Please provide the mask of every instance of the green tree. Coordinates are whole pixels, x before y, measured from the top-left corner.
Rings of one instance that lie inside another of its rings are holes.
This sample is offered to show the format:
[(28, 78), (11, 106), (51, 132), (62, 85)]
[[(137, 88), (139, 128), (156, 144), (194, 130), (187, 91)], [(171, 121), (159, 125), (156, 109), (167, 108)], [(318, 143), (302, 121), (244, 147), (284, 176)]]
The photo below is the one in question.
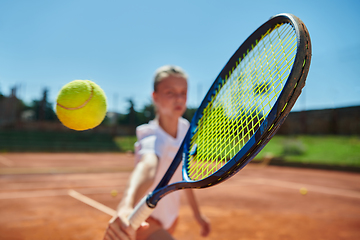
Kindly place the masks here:
[(183, 116), (183, 117), (189, 121), (189, 123), (192, 119), (197, 109), (198, 108), (187, 108)]
[(53, 121), (57, 119), (57, 117), (54, 111), (52, 104), (47, 100), (48, 91), (49, 90), (45, 88), (43, 92), (43, 98), (40, 100), (33, 100), (32, 104), (30, 105), (29, 109), (32, 109), (35, 113), (35, 119), (39, 121)]
[(135, 109), (135, 105), (133, 100), (130, 97), (127, 101), (129, 105), (129, 107), (126, 114), (122, 115), (119, 116), (119, 118), (118, 123), (124, 125), (138, 125), (139, 120), (138, 117), (139, 114), (138, 113)]
[(146, 105), (145, 105), (141, 112), (139, 112), (139, 124), (142, 124), (147, 123), (151, 120), (155, 118), (156, 114), (155, 112), (155, 108), (153, 104), (154, 103), (150, 103)]

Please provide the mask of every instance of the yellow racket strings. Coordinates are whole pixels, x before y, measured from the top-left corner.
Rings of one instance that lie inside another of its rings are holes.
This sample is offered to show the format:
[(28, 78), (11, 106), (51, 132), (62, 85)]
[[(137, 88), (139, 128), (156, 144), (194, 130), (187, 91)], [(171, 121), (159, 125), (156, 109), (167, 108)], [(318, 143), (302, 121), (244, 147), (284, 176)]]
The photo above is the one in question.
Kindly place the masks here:
[(236, 65), (217, 88), (214, 95), (208, 105), (203, 111), (203, 116), (198, 122), (197, 130), (191, 140), (190, 145), (192, 149), (196, 149), (196, 153), (188, 156), (188, 175), (193, 180), (200, 180), (205, 178), (217, 171), (236, 155), (237, 152), (241, 149), (260, 126), (263, 121), (272, 108), (281, 92), (290, 72), (295, 57), (297, 44), (295, 32), (293, 28), (290, 24), (279, 24), (261, 37), (238, 61)]

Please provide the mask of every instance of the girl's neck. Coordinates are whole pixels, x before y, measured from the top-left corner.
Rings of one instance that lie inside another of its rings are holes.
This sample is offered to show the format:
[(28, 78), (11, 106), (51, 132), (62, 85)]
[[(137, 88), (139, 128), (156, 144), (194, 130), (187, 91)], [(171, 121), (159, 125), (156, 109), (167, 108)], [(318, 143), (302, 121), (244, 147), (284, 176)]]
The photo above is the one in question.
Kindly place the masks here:
[(178, 118), (162, 116), (161, 119), (159, 116), (158, 119), (157, 119), (160, 126), (164, 131), (174, 138), (178, 137), (177, 136), (178, 120)]

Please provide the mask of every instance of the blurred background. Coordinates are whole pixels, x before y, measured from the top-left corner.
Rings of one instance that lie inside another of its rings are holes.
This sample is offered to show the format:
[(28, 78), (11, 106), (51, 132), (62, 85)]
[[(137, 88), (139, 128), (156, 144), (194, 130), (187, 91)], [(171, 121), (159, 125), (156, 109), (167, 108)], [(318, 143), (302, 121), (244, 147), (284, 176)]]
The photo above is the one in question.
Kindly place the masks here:
[[(85, 152), (89, 151), (106, 152), (132, 152), (135, 140), (135, 127), (154, 118), (154, 109), (151, 102), (152, 80), (155, 70), (165, 64), (180, 65), (189, 75), (188, 109), (184, 117), (190, 120), (197, 107), (215, 78), (232, 54), (251, 33), (271, 16), (284, 12), (292, 13), (302, 19), (309, 29), (313, 48), (313, 56), (305, 88), (285, 123), (275, 137), (255, 160), (271, 159), (274, 164), (304, 164), (360, 168), (360, 86), (358, 70), (360, 63), (360, 27), (357, 22), (360, 8), (360, 2), (355, 0), (331, 1), (256, 1), (214, 1), (210, 0), (188, 1), (87, 1), (83, 0), (67, 1), (54, 1), (37, 0), (33, 1), (1, 1), (0, 6), (0, 152)], [(95, 129), (79, 132), (65, 128), (57, 119), (54, 109), (57, 94), (62, 86), (75, 79), (87, 79), (96, 82), (106, 92), (108, 103), (108, 113), (102, 124)]]

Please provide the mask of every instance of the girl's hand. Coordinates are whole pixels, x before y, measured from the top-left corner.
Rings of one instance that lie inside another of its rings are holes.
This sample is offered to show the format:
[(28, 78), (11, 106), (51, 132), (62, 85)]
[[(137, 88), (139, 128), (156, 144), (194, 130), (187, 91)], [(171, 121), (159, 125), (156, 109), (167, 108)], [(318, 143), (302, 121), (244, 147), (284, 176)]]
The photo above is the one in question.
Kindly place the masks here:
[(208, 236), (211, 230), (210, 222), (205, 216), (201, 215), (200, 215), (196, 217), (196, 219), (201, 228), (200, 234), (203, 238), (204, 237)]
[[(135, 240), (136, 238), (136, 231), (132, 228), (127, 219), (127, 217), (132, 211), (132, 209), (128, 209), (126, 210), (120, 210), (117, 216), (114, 216), (110, 221), (105, 233), (104, 240)], [(141, 228), (147, 228), (149, 227), (148, 223), (144, 222), (143, 222), (140, 227)]]

